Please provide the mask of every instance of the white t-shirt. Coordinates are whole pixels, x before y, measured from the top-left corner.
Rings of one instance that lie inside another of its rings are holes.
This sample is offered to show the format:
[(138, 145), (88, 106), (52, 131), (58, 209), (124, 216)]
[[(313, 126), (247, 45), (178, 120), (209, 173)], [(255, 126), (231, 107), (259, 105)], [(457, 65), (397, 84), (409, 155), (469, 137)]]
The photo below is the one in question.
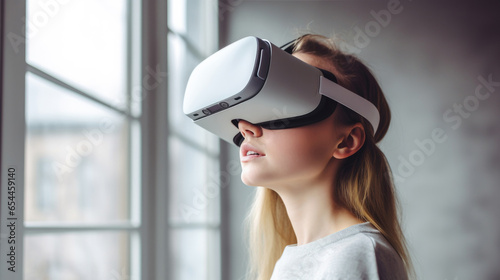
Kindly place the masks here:
[(271, 280), (345, 280), (349, 279), (372, 280), (403, 280), (408, 279), (403, 262), (397, 253), (381, 233), (368, 222), (354, 225), (315, 241), (300, 246), (294, 245), (287, 246), (275, 266)]

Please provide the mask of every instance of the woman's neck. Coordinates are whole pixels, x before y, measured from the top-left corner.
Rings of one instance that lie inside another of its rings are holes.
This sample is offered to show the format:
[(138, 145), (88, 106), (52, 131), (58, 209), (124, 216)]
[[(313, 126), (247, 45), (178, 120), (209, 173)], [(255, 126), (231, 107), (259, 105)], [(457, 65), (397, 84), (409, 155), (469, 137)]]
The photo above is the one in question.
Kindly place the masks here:
[(278, 193), (283, 201), (297, 238), (297, 245), (302, 245), (316, 240), (356, 224), (363, 223), (356, 216), (346, 209), (336, 204), (334, 200), (331, 183), (310, 185), (306, 188), (300, 187), (275, 189)]

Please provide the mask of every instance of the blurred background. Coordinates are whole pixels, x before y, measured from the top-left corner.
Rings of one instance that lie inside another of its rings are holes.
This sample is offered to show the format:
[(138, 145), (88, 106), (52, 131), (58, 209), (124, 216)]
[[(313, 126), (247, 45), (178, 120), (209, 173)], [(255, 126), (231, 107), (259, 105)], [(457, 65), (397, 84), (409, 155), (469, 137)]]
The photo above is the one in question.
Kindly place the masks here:
[(379, 81), (391, 106), (393, 117), (389, 132), (380, 144), (392, 167), (402, 210), (402, 222), (419, 280), (500, 279), (500, 102), (500, 4), (496, 1), (458, 1), (388, 0), (384, 1), (208, 0), (44, 0), (9, 1), (2, 3), (3, 59), (25, 65), (14, 79), (3, 80), (3, 86), (16, 86), (25, 93), (26, 132), (14, 139), (25, 143), (24, 244), (24, 279), (128, 279), (225, 280), (244, 279), (247, 262), (244, 221), (255, 190), (241, 183), (237, 148), (196, 127), (182, 112), (183, 93), (190, 73), (197, 64), (218, 49), (243, 37), (252, 35), (264, 38), (279, 46), (305, 33), (316, 33), (336, 38), (341, 48), (358, 56), (369, 66)]
[[(246, 1), (226, 15), (220, 26), (222, 42), (227, 43), (248, 35), (260, 36), (278, 44), (286, 42), (303, 33), (317, 33), (337, 38), (340, 46), (357, 55), (368, 65), (379, 80), (391, 107), (393, 118), (389, 132), (380, 145), (388, 159), (393, 171), (402, 208), (402, 221), (419, 279), (500, 279), (500, 223), (497, 218), (500, 214), (500, 88), (500, 19), (494, 14), (500, 10), (499, 2), (489, 1), (403, 1)], [(241, 197), (253, 191), (243, 187), (231, 189), (231, 209), (244, 209)], [(483, 80), (493, 80), (497, 84), (488, 90)]]
[[(339, 38), (340, 46), (356, 54), (369, 65), (385, 92), (393, 113), (391, 128), (381, 145), (392, 167), (402, 207), (403, 224), (419, 279), (500, 279), (500, 224), (497, 217), (500, 213), (500, 85), (500, 20), (495, 15), (500, 9), (498, 2), (488, 1), (243, 1), (240, 6), (227, 13), (220, 27), (224, 44), (248, 35), (256, 35), (276, 43), (284, 43), (303, 33), (316, 33)], [(243, 193), (248, 194), (251, 190), (243, 187), (231, 189), (231, 207), (238, 208)], [(482, 79), (495, 81), (496, 85), (489, 89), (482, 83)], [(433, 134), (441, 131), (444, 136), (433, 139)]]

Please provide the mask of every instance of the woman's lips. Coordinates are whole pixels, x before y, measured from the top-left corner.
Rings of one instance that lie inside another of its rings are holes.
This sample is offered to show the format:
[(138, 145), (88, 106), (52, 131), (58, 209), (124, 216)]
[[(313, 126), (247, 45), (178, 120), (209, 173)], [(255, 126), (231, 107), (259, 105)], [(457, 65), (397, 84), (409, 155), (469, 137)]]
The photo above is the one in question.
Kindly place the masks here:
[(265, 154), (258, 149), (251, 145), (247, 143), (245, 143), (241, 145), (240, 150), (240, 161), (243, 162), (247, 162), (256, 158), (259, 158), (265, 156)]

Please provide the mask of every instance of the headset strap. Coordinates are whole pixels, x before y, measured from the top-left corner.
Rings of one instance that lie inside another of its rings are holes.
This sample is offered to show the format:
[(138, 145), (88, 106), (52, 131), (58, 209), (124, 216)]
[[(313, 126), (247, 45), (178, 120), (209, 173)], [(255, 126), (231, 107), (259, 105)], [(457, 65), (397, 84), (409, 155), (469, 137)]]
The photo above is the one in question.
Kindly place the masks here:
[(293, 50), (297, 42), (305, 36), (306, 36), (310, 34), (305, 34), (281, 46), (280, 48), (286, 52), (290, 54), (294, 53), (293, 52)]
[(332, 81), (328, 79), (323, 76), (320, 76), (320, 86), (319, 93), (334, 100), (357, 113), (366, 119), (370, 122), (373, 128), (374, 134), (376, 133), (379, 124), (380, 118), (379, 112), (376, 107), (372, 103), (360, 96), (352, 92)]

